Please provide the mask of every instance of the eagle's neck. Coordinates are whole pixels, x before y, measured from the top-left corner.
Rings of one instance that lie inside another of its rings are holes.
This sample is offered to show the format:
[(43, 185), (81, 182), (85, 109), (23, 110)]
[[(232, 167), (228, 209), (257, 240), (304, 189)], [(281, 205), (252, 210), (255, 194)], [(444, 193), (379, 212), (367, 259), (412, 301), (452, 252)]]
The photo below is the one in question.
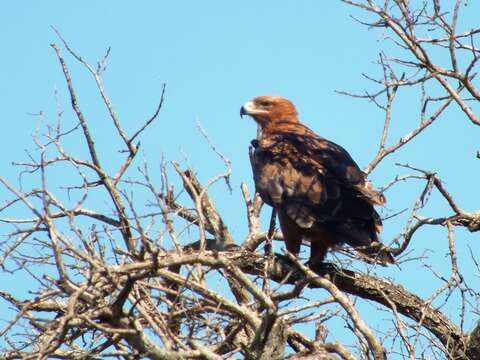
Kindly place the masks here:
[(257, 136), (256, 138), (259, 142), (262, 138), (262, 127), (259, 125), (257, 125)]
[(296, 118), (292, 119), (270, 122), (262, 125), (257, 133), (257, 140), (266, 140), (273, 136), (285, 134), (292, 134), (304, 136), (316, 136), (315, 133), (306, 126), (299, 122), (300, 121)]

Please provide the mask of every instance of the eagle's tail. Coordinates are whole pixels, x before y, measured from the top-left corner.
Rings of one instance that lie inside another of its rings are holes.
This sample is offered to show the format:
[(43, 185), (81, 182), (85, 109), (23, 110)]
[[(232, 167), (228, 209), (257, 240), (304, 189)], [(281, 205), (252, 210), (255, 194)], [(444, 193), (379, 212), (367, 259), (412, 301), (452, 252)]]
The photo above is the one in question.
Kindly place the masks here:
[(353, 226), (350, 224), (344, 224), (337, 228), (337, 233), (346, 243), (354, 248), (362, 257), (366, 262), (379, 264), (384, 266), (396, 263), (392, 255), (388, 250), (387, 247), (380, 242), (375, 231), (369, 231)]
[(379, 264), (385, 266), (396, 263), (393, 256), (384, 245), (377, 241), (373, 241), (369, 246), (356, 247), (356, 248), (362, 256), (366, 262)]

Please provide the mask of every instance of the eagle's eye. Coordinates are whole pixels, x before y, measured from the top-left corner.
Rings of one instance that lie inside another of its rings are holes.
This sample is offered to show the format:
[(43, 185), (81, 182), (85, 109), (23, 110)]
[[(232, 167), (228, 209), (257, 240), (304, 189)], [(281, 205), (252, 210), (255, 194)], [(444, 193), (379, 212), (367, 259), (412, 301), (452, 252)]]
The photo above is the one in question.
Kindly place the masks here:
[(259, 102), (259, 104), (261, 107), (268, 108), (272, 106), (274, 104), (271, 101), (267, 100), (263, 100)]

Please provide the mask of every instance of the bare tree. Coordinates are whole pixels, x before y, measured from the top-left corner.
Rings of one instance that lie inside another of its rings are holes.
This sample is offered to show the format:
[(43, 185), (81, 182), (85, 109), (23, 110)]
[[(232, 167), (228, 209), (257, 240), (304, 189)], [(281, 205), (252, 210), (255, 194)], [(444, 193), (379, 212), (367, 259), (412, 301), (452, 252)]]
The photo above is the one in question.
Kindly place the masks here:
[[(0, 330), (4, 359), (87, 358), (217, 359), (224, 358), (275, 359), (384, 359), (391, 358), (480, 359), (480, 328), (478, 322), (480, 289), (467, 281), (456, 251), (456, 230), (463, 227), (472, 233), (480, 229), (480, 210), (465, 211), (433, 170), (402, 165), (409, 174), (395, 177), (383, 190), (393, 192), (401, 181), (422, 181), (424, 185), (412, 207), (403, 230), (390, 243), (399, 264), (416, 260), (443, 284), (424, 299), (389, 279), (381, 278), (374, 266), (359, 267), (354, 255), (346, 249), (338, 256), (338, 262), (310, 269), (289, 254), (273, 254), (271, 242), (283, 238), (273, 225), (263, 230), (260, 223), (261, 199), (242, 184), (249, 233), (245, 239), (234, 239), (208, 192), (213, 183), (230, 180), (230, 162), (212, 145), (212, 152), (225, 162), (225, 171), (202, 185), (192, 169), (186, 169), (174, 161), (161, 163), (161, 177), (153, 177), (148, 164), (137, 161), (137, 170), (132, 169), (140, 148), (139, 138), (160, 115), (165, 93), (163, 86), (155, 113), (130, 134), (124, 128), (103, 86), (102, 77), (108, 53), (95, 67), (84, 61), (58, 33), (60, 45), (52, 44), (65, 79), (76, 121), (69, 129), (60, 109), (54, 124), (46, 124), (34, 137), (37, 152), (29, 154), (29, 161), (15, 163), (22, 169), (19, 184), (15, 186), (0, 178), (9, 195), (0, 208), (0, 221), (10, 227), (1, 245), (0, 265), (17, 279), (33, 284), (29, 294), (21, 297), (11, 292), (0, 291), (0, 297), (10, 305), (9, 318)], [(377, 153), (365, 170), (368, 174), (394, 153), (414, 141), (422, 141), (422, 133), (454, 105), (469, 122), (479, 126), (477, 64), (480, 52), (475, 43), (480, 29), (460, 30), (462, 1), (341, 1), (358, 9), (369, 21), (355, 18), (363, 26), (381, 30), (386, 40), (394, 43), (397, 54), (379, 53), (380, 78), (369, 76), (374, 90), (362, 94), (342, 93), (372, 101), (385, 116)], [(115, 164), (115, 153), (101, 153), (78, 98), (64, 52), (83, 65), (92, 77), (115, 128), (123, 158)], [(427, 258), (410, 258), (408, 253), (422, 226), (444, 227), (450, 262), (449, 278), (443, 277)], [(419, 89), (418, 125), (397, 141), (389, 141), (393, 105), (401, 95), (411, 96), (411, 89)], [(450, 208), (442, 217), (426, 217), (421, 214), (432, 193), (440, 195)], [(367, 316), (360, 308), (369, 303), (385, 320), (377, 327), (378, 316)], [(69, 138), (81, 136), (85, 151), (69, 150)], [(478, 278), (478, 249), (470, 251)], [(51, 186), (53, 176), (63, 174), (61, 187)], [(453, 303), (458, 311), (453, 316), (444, 310)], [(346, 337), (334, 331), (341, 326)]]

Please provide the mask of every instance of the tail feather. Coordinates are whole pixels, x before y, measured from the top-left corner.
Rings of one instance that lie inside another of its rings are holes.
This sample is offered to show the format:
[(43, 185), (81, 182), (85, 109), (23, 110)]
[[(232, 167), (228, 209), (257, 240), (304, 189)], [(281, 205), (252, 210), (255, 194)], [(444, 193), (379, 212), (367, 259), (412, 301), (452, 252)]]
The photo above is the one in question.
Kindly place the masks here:
[(393, 256), (384, 245), (377, 241), (375, 241), (368, 246), (358, 247), (356, 248), (361, 254), (365, 256), (365, 261), (382, 265), (382, 266), (386, 266), (391, 264), (395, 264), (395, 260)]
[(362, 255), (362, 257), (366, 262), (373, 263), (377, 263), (385, 266), (391, 264), (395, 263), (394, 257), (383, 244), (379, 241), (376, 233), (346, 224), (345, 224), (337, 229), (337, 233), (347, 244), (351, 246)]

